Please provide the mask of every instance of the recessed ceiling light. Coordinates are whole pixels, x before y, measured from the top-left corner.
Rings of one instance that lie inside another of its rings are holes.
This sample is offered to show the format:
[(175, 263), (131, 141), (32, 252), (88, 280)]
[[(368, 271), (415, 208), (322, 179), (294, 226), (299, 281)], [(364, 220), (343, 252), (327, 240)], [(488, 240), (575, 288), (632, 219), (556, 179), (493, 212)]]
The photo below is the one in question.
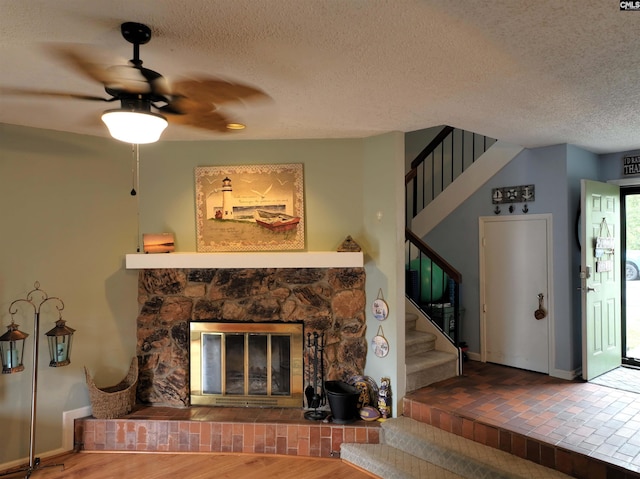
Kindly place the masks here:
[(244, 124), (238, 123), (230, 123), (226, 125), (226, 128), (232, 130), (241, 130), (245, 128), (246, 127)]

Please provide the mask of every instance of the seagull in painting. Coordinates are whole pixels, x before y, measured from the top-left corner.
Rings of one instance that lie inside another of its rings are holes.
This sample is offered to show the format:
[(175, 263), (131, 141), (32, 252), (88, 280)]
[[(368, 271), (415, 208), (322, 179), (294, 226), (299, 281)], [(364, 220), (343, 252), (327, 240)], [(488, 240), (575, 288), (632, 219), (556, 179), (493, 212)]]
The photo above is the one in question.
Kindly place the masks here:
[(252, 189), (251, 191), (255, 193), (263, 199), (265, 198), (265, 197), (269, 192), (272, 188), (273, 184), (272, 184), (262, 193), (260, 192)]
[(254, 181), (249, 179), (244, 178), (240, 178), (242, 179), (240, 180), (248, 183), (252, 183)]
[(282, 186), (288, 182), (287, 180), (281, 180), (280, 178), (276, 177), (276, 178), (280, 184)]

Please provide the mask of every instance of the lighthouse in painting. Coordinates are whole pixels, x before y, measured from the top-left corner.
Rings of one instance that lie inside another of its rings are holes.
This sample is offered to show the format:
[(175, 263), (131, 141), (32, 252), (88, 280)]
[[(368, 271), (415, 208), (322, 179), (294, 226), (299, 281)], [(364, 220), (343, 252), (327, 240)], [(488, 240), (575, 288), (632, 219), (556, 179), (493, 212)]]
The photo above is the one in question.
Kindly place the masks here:
[(233, 208), (232, 191), (231, 180), (227, 177), (225, 177), (222, 182), (222, 219), (233, 219)]

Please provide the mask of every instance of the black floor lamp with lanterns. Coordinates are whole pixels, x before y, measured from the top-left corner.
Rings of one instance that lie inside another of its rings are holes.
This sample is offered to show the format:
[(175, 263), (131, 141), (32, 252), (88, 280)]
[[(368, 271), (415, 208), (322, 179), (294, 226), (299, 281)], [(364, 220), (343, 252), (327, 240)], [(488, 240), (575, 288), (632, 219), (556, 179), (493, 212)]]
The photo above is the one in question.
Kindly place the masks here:
[(13, 301), (9, 307), (11, 322), (6, 333), (0, 337), (0, 353), (2, 361), (2, 374), (9, 374), (18, 373), (24, 370), (23, 360), (25, 340), (29, 335), (17, 329), (19, 325), (15, 323), (14, 317), (18, 312), (30, 309), (25, 305), (29, 305), (33, 308), (34, 318), (32, 382), (29, 451), (29, 464), (23, 468), (0, 474), (0, 476), (13, 475), (26, 471), (25, 478), (29, 478), (34, 471), (43, 467), (59, 466), (64, 468), (64, 464), (53, 464), (45, 466), (40, 465), (40, 459), (35, 457), (35, 439), (37, 392), (38, 362), (40, 316), (42, 307), (51, 303), (51, 307), (44, 308), (50, 311), (54, 308), (58, 313), (58, 319), (55, 323), (55, 327), (46, 333), (49, 348), (50, 360), (49, 367), (60, 367), (70, 364), (70, 354), (73, 334), (75, 330), (66, 326), (61, 314), (64, 307), (62, 300), (56, 297), (49, 297), (40, 287), (39, 282), (35, 282), (34, 289), (29, 292), (25, 298)]

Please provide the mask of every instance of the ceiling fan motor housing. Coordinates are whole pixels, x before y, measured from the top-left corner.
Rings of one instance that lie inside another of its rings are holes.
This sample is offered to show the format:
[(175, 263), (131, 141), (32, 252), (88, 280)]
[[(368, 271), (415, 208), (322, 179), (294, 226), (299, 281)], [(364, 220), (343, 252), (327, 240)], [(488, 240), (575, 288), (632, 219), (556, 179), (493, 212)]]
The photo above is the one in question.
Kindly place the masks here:
[(141, 45), (149, 42), (151, 38), (151, 29), (146, 25), (140, 23), (132, 22), (126, 22), (121, 24), (121, 32), (123, 37), (129, 42), (133, 44)]
[(151, 102), (148, 98), (130, 97), (120, 97), (122, 111), (123, 110), (139, 112), (151, 112)]

